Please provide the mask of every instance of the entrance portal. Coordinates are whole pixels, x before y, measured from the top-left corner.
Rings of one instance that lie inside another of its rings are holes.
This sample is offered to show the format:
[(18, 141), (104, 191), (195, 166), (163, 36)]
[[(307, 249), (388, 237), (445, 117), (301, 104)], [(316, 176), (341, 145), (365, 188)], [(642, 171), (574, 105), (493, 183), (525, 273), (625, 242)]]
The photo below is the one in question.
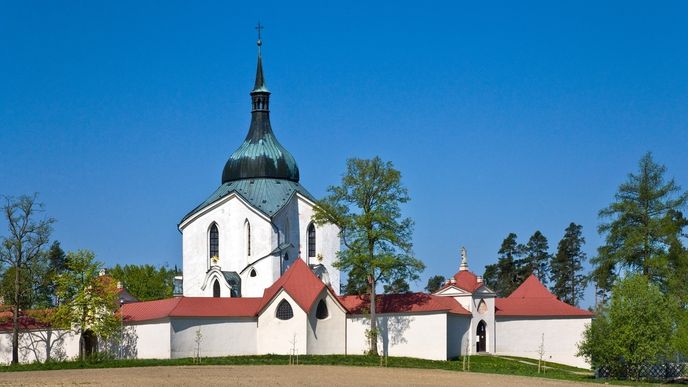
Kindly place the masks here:
[(477, 330), (477, 334), (476, 351), (479, 352), (485, 352), (486, 350), (486, 326), (487, 324), (482, 320), (478, 323)]

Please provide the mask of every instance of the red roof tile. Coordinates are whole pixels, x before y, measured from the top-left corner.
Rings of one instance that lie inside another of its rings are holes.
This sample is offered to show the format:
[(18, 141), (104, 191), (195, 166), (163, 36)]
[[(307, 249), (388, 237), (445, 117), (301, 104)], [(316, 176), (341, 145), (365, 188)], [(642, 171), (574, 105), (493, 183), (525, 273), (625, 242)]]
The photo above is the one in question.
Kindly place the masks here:
[[(409, 293), (407, 294), (379, 295), (376, 298), (377, 313), (406, 313), (429, 312), (445, 311), (449, 313), (464, 315), (472, 315), (451, 297), (436, 296), (423, 293)], [(338, 297), (340, 301), (351, 314), (362, 314), (368, 310), (370, 304), (368, 295), (351, 295)]]
[(593, 313), (568, 304), (559, 300), (550, 292), (545, 287), (534, 275), (531, 275), (515, 290), (506, 298), (496, 298), (496, 316), (531, 317), (592, 317)]
[(261, 302), (261, 298), (220, 298), (198, 297), (182, 297), (176, 307), (168, 314), (172, 317), (252, 317), (256, 315)]
[(177, 305), (181, 299), (180, 297), (151, 301), (138, 302), (128, 303), (121, 306), (121, 313), (125, 321), (141, 321), (154, 320), (168, 317), (170, 313)]
[(457, 272), (453, 278), (457, 281), (454, 285), (469, 292), (473, 292), (482, 286), (483, 286), (483, 282), (478, 282), (477, 277), (475, 274), (467, 270)]
[(262, 310), (274, 297), (278, 293), (280, 289), (284, 289), (304, 311), (309, 311), (320, 293), (326, 288), (325, 284), (314, 274), (304, 261), (300, 259), (296, 259), (289, 269), (271, 286), (265, 289), (259, 310)]

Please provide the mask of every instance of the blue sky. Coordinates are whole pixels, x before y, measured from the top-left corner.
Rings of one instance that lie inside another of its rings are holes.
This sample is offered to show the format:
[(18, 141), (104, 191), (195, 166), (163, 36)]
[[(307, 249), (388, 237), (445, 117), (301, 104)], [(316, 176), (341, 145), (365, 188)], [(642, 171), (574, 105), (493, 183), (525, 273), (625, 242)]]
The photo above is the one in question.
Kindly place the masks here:
[(433, 274), (453, 275), (459, 265), (459, 248), (466, 245), (472, 270), (481, 273), (485, 264), (492, 263), (503, 237), (515, 231), (523, 243), (536, 229), (544, 232), (553, 250), (569, 222), (582, 223), (589, 257), (599, 245), (597, 212), (611, 201), (616, 190), (646, 151), (652, 151), (681, 185), (688, 189), (688, 42), (687, 2), (604, 2), (340, 2), (336, 3), (236, 2), (25, 2), (0, 4), (0, 178), (0, 193), (12, 195), (39, 192), (49, 215), (57, 219), (54, 235), (66, 249), (89, 248), (108, 265), (131, 263), (181, 265), (181, 237), (175, 226), (184, 214), (206, 198), (218, 186), (225, 161), (244, 138), (248, 124), (256, 55), (254, 26), (259, 19), (264, 25), (264, 65), (272, 97), (272, 124), (279, 139), (297, 158), (303, 184), (318, 197), (339, 180), (347, 158), (380, 156), (398, 166), (412, 198), (405, 212), (415, 220), (415, 253), (428, 265), (418, 289)]

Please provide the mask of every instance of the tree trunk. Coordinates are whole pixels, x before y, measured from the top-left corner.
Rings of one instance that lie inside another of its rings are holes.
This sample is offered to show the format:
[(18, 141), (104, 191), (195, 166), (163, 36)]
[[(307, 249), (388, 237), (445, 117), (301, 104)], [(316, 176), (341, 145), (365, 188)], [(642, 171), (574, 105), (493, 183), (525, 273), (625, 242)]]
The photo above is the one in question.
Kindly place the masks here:
[(14, 301), (13, 312), (13, 324), (12, 347), (12, 364), (16, 365), (19, 361), (18, 355), (19, 335), (19, 289), (20, 285), (19, 268), (19, 263), (15, 267)]
[(370, 285), (370, 347), (369, 354), (374, 355), (378, 355), (377, 341), (378, 341), (377, 327), (376, 312), (376, 286), (374, 276), (370, 274), (368, 281)]

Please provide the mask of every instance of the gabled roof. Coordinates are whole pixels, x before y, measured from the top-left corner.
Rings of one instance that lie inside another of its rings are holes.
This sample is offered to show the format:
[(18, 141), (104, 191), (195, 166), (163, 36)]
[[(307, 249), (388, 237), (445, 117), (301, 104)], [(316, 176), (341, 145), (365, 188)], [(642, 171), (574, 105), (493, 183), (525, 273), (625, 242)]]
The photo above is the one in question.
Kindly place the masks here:
[(446, 289), (450, 287), (456, 287), (470, 293), (473, 293), (485, 285), (482, 281), (478, 281), (478, 276), (472, 272), (467, 270), (461, 270), (452, 277), (454, 282), (447, 282), (440, 290)]
[[(456, 301), (450, 297), (437, 296), (423, 293), (410, 293), (406, 294), (396, 294), (378, 295), (376, 298), (376, 313), (403, 313), (426, 312), (435, 312), (444, 311), (455, 314), (464, 315), (471, 315), (471, 313), (464, 308)], [(369, 311), (370, 302), (368, 295), (351, 295), (338, 297), (350, 314), (363, 314)]]
[(496, 298), (496, 316), (527, 317), (592, 317), (593, 313), (568, 304), (559, 300), (538, 280), (536, 276), (531, 275), (515, 290), (506, 298)]
[(309, 311), (317, 298), (326, 286), (311, 270), (302, 259), (296, 259), (289, 269), (271, 286), (265, 289), (259, 310), (262, 310), (278, 293), (283, 288), (304, 311)]
[(226, 182), (216, 189), (214, 193), (182, 218), (180, 225), (189, 218), (204, 208), (226, 196), (235, 193), (256, 209), (268, 217), (272, 217), (284, 207), (295, 193), (298, 193), (312, 201), (316, 200), (306, 189), (297, 182), (288, 180), (264, 178), (256, 178), (254, 179), (245, 179)]

